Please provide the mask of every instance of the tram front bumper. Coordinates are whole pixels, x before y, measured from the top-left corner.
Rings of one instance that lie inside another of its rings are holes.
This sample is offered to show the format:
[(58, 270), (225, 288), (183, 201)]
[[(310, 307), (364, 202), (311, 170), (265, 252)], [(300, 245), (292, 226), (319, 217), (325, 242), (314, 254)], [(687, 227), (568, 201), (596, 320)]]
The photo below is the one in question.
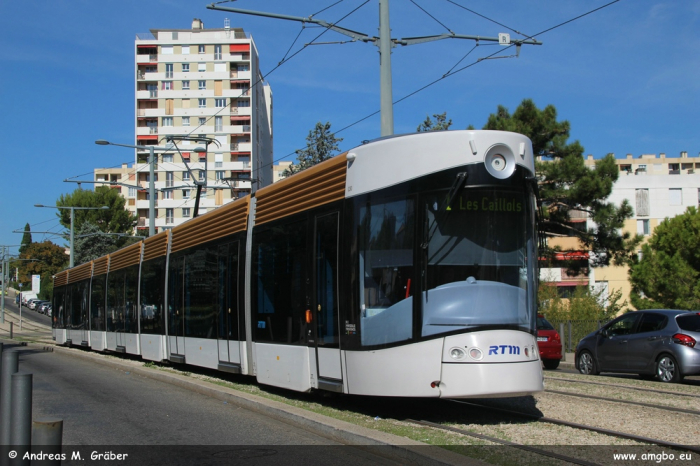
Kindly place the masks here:
[(442, 376), (438, 386), (441, 398), (486, 398), (509, 397), (530, 395), (544, 390), (541, 360), (536, 360), (519, 362), (471, 364), (447, 363), (442, 363)]

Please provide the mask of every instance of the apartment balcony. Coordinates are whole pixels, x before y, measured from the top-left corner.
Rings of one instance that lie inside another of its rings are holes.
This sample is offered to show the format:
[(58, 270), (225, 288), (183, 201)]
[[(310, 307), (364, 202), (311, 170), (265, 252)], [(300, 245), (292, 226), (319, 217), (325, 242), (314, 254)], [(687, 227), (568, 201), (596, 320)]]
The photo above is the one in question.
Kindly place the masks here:
[(157, 63), (158, 61), (158, 55), (156, 54), (137, 54), (136, 57), (136, 62), (139, 63)]
[(230, 73), (230, 79), (235, 80), (250, 80), (251, 78), (251, 71), (245, 71), (231, 70)]
[(154, 89), (150, 90), (138, 90), (136, 94), (137, 99), (157, 99), (158, 97), (158, 91), (157, 89)]
[(249, 125), (234, 125), (230, 126), (231, 130), (230, 131), (231, 134), (246, 134), (251, 132), (251, 126)]
[(160, 132), (158, 127), (152, 127), (140, 126), (136, 128), (136, 134), (137, 136), (148, 135), (156, 135)]
[(152, 108), (140, 109), (142, 108), (138, 109), (137, 110), (137, 116), (140, 117), (158, 117), (165, 116), (165, 109)]
[(233, 106), (231, 107), (230, 108), (230, 115), (235, 116), (250, 116), (252, 115), (252, 111), (251, 107), (237, 107)]
[(230, 150), (234, 152), (251, 152), (252, 148), (252, 143), (246, 143), (240, 142), (242, 143), (234, 143), (230, 144)]

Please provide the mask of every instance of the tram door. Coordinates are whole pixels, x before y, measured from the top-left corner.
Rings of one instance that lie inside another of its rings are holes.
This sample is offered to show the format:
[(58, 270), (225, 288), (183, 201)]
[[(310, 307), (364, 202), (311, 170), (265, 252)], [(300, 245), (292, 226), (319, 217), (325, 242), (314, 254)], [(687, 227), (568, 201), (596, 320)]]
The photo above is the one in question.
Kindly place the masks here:
[(240, 364), (240, 347), (238, 342), (241, 340), (239, 330), (239, 241), (219, 246), (218, 253), (218, 277), (219, 331), (218, 349), (219, 353), (219, 361), (225, 363)]
[(184, 355), (185, 350), (184, 341), (184, 311), (185, 311), (183, 295), (184, 285), (184, 267), (185, 257), (179, 257), (171, 260), (169, 275), (168, 293), (169, 295), (168, 310), (169, 317), (168, 328), (169, 350), (171, 354)]
[(338, 248), (339, 216), (338, 212), (315, 217), (314, 240), (314, 286), (313, 319), (315, 331), (317, 371), (320, 388), (342, 392), (342, 382), (341, 359), (339, 342), (338, 307)]

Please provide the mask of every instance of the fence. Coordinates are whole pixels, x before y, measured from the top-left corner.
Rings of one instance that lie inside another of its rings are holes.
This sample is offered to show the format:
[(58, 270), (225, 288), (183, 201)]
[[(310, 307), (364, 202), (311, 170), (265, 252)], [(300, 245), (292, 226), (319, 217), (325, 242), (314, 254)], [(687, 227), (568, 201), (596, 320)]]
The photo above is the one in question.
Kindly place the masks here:
[(600, 329), (608, 321), (565, 321), (549, 320), (549, 321), (560, 334), (563, 344), (562, 352), (574, 352), (577, 345), (580, 340), (590, 333)]

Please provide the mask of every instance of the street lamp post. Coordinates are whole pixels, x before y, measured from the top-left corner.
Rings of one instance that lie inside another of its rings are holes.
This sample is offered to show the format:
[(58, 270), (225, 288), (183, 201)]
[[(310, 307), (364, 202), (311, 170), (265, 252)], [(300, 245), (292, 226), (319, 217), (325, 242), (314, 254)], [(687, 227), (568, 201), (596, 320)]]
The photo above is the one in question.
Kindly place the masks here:
[(35, 204), (35, 207), (47, 208), (64, 209), (70, 209), (70, 268), (74, 268), (74, 240), (75, 210), (105, 210), (109, 209), (109, 206), (95, 207), (85, 207), (63, 206), (48, 206), (40, 204)]

